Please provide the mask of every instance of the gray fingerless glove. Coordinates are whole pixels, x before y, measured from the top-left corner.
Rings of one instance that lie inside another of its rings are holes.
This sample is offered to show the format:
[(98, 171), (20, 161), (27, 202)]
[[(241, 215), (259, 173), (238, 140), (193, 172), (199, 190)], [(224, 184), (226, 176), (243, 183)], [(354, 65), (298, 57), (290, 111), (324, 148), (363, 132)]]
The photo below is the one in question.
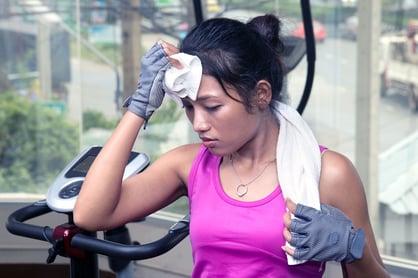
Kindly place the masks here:
[(156, 43), (143, 57), (141, 60), (141, 68), (138, 80), (137, 89), (135, 93), (124, 101), (123, 107), (127, 107), (132, 112), (148, 121), (148, 120), (156, 109), (161, 105), (164, 97), (163, 82), (166, 71), (170, 64), (166, 53), (160, 44)]
[(304, 260), (331, 261), (350, 263), (357, 259), (361, 259), (365, 243), (365, 236), (362, 229), (356, 229), (349, 218), (338, 209), (334, 207), (321, 203), (321, 211), (315, 209), (304, 205), (298, 204), (296, 209), (295, 216), (292, 220), (290, 225), (291, 239), (290, 243), (295, 249), (294, 258)]

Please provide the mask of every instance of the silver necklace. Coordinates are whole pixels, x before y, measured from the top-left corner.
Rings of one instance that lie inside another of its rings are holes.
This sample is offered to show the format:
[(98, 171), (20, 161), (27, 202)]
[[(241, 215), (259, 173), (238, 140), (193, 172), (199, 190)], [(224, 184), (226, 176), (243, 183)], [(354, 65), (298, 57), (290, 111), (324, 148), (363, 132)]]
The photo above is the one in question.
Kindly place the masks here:
[(258, 175), (256, 175), (253, 179), (246, 183), (243, 183), (234, 165), (234, 161), (232, 157), (232, 155), (230, 155), (230, 160), (232, 168), (240, 183), (237, 186), (235, 190), (238, 197), (242, 197), (246, 195), (248, 192), (248, 185), (249, 185), (258, 179), (264, 172), (270, 164), (271, 163), (275, 161), (275, 159), (268, 162), (263, 168)]

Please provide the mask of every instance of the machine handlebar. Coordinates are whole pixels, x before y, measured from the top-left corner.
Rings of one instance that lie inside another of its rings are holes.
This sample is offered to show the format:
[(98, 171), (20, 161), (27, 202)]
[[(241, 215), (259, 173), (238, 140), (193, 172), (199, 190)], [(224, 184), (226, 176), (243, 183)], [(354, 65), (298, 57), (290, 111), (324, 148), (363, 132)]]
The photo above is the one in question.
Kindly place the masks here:
[[(86, 234), (80, 233), (75, 234), (71, 239), (71, 247), (78, 248), (87, 251), (112, 257), (117, 257), (132, 260), (141, 260), (156, 257), (170, 250), (188, 236), (189, 230), (189, 216), (188, 214), (168, 229), (167, 235), (153, 242), (139, 245), (128, 245), (97, 238)], [(53, 242), (53, 235), (54, 229), (47, 226), (39, 226), (23, 222), (51, 212), (52, 210), (47, 206), (46, 201), (42, 200), (17, 210), (10, 215), (6, 224), (6, 228), (10, 233), (21, 236), (44, 241)]]

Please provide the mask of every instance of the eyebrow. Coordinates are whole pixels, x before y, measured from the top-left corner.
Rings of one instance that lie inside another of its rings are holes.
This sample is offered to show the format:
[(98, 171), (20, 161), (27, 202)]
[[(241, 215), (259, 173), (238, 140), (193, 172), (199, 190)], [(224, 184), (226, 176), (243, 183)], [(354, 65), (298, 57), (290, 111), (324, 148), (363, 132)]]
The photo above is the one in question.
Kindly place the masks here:
[(205, 95), (207, 96), (202, 96), (197, 98), (196, 101), (203, 101), (211, 99), (217, 99), (220, 97), (211, 95)]
[(213, 99), (219, 99), (219, 97), (218, 96), (210, 95), (206, 95), (199, 97), (194, 101), (189, 98), (190, 97), (182, 98), (182, 100), (183, 104), (185, 104), (193, 102), (202, 102)]
[(189, 98), (190, 97), (184, 98), (182, 99), (182, 103), (185, 104), (195, 102), (201, 102), (212, 99), (213, 98), (217, 98), (214, 96), (201, 96), (203, 97), (199, 97), (194, 101)]

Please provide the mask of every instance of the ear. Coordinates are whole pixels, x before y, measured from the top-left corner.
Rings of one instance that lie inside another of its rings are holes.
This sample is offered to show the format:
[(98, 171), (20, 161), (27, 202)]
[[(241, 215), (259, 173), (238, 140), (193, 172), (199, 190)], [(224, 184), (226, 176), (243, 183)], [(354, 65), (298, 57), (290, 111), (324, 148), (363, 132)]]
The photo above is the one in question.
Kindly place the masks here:
[(269, 82), (265, 80), (261, 80), (257, 83), (256, 88), (256, 97), (257, 105), (260, 109), (264, 109), (268, 108), (272, 98), (272, 93), (271, 86)]

